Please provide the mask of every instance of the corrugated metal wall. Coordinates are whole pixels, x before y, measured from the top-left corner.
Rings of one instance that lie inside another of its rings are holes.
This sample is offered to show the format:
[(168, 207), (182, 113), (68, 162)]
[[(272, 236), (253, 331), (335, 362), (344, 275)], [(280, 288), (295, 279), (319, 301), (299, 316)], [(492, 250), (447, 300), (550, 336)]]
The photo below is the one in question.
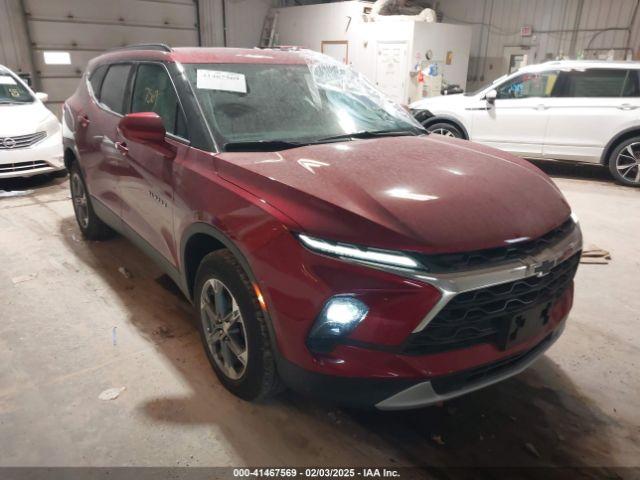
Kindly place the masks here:
[(23, 18), (21, 7), (20, 0), (0, 0), (0, 63), (19, 73), (32, 73), (33, 67), (29, 49), (29, 44), (26, 29), (26, 25)]
[(265, 17), (270, 8), (277, 5), (274, 0), (200, 0), (200, 12), (202, 41), (204, 46), (223, 46), (225, 42), (225, 36), (223, 26), (223, 1), (226, 20), (226, 45), (230, 47), (240, 47), (251, 48), (258, 45)]
[[(535, 55), (535, 59), (529, 59), (530, 63), (539, 62), (562, 55), (571, 56), (582, 55), (586, 58), (596, 58), (611, 49), (615, 49), (616, 58), (626, 58), (625, 48), (631, 48), (636, 55), (640, 46), (640, 14), (634, 16), (639, 0), (442, 0), (440, 4), (446, 22), (470, 24), (474, 26), (472, 49), (472, 58), (469, 71), (470, 86), (494, 79), (506, 72), (505, 57), (505, 48), (528, 46)], [(520, 28), (526, 25), (533, 26), (533, 37), (521, 37)], [(633, 18), (634, 22), (629, 33), (629, 27)]]

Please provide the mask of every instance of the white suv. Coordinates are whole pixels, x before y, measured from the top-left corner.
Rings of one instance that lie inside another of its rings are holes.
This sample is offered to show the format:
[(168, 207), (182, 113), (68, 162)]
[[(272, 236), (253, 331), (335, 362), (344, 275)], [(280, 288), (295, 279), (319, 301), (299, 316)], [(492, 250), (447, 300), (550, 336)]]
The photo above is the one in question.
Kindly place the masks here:
[(22, 177), (65, 170), (63, 158), (62, 137), (60, 122), (45, 106), (42, 102), (47, 100), (47, 95), (43, 93), (35, 93), (16, 75), (7, 68), (0, 65), (0, 179), (10, 177)]
[(467, 139), (501, 149), (526, 158), (578, 161), (607, 165), (616, 181), (626, 185), (640, 186), (640, 62), (554, 61), (525, 67), (510, 75), (500, 78), (477, 92), (423, 99), (412, 104), (411, 109), (418, 120), (431, 132)]

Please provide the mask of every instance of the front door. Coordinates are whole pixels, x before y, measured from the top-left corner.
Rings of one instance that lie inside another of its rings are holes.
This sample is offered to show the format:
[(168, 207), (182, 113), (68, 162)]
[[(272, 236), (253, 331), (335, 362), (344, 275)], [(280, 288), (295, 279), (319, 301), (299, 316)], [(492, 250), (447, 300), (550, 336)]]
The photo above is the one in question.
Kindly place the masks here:
[(173, 225), (174, 160), (185, 155), (188, 148), (185, 129), (184, 116), (179, 104), (177, 95), (166, 68), (161, 63), (142, 63), (138, 65), (134, 81), (131, 102), (130, 112), (155, 112), (162, 118), (167, 132), (167, 141), (174, 151), (174, 155), (159, 151), (147, 145), (119, 137), (120, 147), (126, 162), (127, 173), (121, 177), (121, 188), (123, 200), (123, 221), (130, 227), (152, 247), (174, 266), (178, 265), (178, 260)]
[(473, 121), (471, 135), (472, 140), (524, 157), (533, 158), (541, 158), (548, 119), (546, 101), (553, 91), (557, 78), (557, 72), (524, 73), (510, 79), (496, 87), (497, 97), (493, 106), (487, 101), (480, 99), (478, 105), (470, 107), (473, 111)]

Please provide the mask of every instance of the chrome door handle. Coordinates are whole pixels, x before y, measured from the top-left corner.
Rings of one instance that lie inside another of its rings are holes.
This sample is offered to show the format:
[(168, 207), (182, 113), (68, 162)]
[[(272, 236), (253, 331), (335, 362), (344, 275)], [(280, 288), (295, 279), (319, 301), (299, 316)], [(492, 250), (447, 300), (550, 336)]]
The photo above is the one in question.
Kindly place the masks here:
[(78, 120), (81, 126), (84, 128), (89, 127), (87, 126), (91, 123), (89, 118), (88, 115), (84, 114), (78, 116)]
[(536, 108), (538, 110), (547, 110), (549, 107), (547, 105), (543, 104), (539, 104)]
[(618, 108), (622, 110), (633, 110), (638, 108), (639, 107), (631, 104), (623, 104), (618, 107)]

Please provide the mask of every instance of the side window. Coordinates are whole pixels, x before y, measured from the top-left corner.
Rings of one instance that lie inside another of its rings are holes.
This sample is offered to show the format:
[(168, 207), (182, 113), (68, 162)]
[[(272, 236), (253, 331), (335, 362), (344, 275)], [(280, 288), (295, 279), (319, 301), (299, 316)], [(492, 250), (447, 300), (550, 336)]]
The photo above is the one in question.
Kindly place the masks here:
[(167, 132), (186, 138), (185, 123), (179, 105), (176, 92), (166, 71), (161, 65), (153, 64), (141, 64), (138, 68), (133, 92), (131, 110), (133, 112), (155, 112), (162, 118)]
[(103, 65), (96, 68), (91, 74), (89, 80), (94, 96), (98, 99), (100, 98), (100, 88), (105, 75), (107, 70), (107, 65)]
[(550, 97), (554, 91), (558, 77), (558, 72), (554, 71), (549, 72), (533, 73), (525, 73), (514, 78), (503, 84), (497, 88), (497, 99), (516, 99), (538, 97)]
[(627, 77), (623, 88), (622, 97), (640, 97), (640, 70), (629, 70), (627, 73)]
[(124, 105), (124, 97), (127, 86), (127, 82), (131, 66), (128, 64), (115, 64), (110, 66), (103, 81), (100, 93), (100, 102), (113, 111), (118, 113), (123, 114), (125, 110)]
[(621, 69), (588, 69), (581, 71), (575, 70), (563, 73), (563, 91), (561, 96), (566, 97), (579, 97), (583, 98), (600, 97), (618, 97), (622, 96), (628, 76), (628, 71)]

